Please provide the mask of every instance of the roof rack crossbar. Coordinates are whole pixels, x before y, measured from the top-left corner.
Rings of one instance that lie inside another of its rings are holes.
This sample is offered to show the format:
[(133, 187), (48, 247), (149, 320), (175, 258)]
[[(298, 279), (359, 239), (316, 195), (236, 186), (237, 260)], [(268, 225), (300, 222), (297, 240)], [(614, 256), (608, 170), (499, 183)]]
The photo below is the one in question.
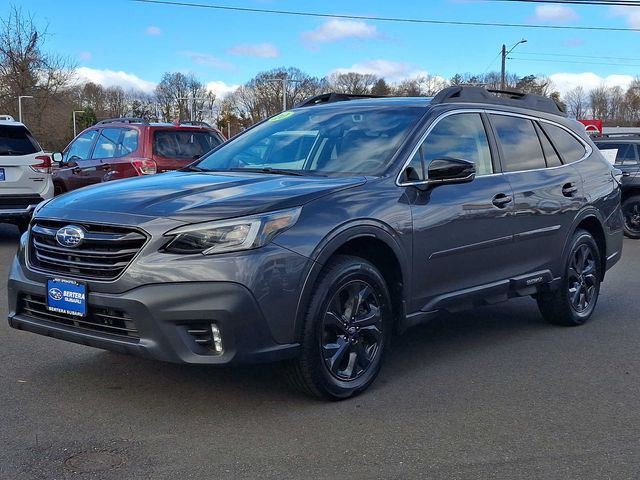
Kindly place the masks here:
[(479, 87), (471, 87), (453, 86), (444, 89), (435, 95), (430, 105), (434, 105), (444, 103), (462, 103), (466, 102), (473, 103), (484, 103), (502, 105), (507, 105), (516, 107), (527, 108), (552, 114), (566, 116), (566, 107), (552, 98), (517, 91), (503, 90), (487, 89)]
[(98, 125), (113, 123), (136, 123), (149, 124), (148, 120), (143, 118), (133, 117), (122, 117), (120, 118), (110, 118), (99, 121), (97, 124)]
[(362, 94), (349, 94), (330, 92), (310, 97), (295, 105), (294, 108), (312, 106), (322, 104), (359, 99), (370, 98), (384, 98), (380, 95)]

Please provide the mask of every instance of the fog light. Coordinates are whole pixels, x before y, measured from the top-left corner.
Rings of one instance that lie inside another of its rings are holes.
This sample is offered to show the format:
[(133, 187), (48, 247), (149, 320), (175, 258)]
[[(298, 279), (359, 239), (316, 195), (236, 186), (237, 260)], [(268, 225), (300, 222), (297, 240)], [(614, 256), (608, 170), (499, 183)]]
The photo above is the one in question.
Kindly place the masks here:
[(213, 348), (216, 353), (221, 354), (223, 351), (222, 340), (219, 328), (216, 323), (211, 323), (211, 328), (213, 343)]

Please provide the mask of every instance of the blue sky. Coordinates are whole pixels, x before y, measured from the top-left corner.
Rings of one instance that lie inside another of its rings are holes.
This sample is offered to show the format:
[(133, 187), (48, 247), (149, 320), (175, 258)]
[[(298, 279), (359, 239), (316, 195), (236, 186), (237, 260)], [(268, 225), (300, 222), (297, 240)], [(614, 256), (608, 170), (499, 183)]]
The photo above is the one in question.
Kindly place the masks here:
[[(517, 47), (508, 63), (508, 70), (519, 75), (538, 74), (550, 76), (560, 91), (578, 84), (591, 88), (601, 83), (626, 85), (640, 70), (640, 32), (563, 31), (543, 29), (430, 25), (285, 16), (138, 3), (127, 0), (78, 1), (72, 0), (18, 0), (0, 3), (0, 17), (5, 18), (12, 3), (35, 16), (36, 22), (49, 25), (48, 49), (70, 56), (78, 63), (80, 76), (104, 84), (151, 89), (165, 71), (190, 71), (220, 91), (248, 80), (258, 72), (281, 66), (295, 66), (312, 75), (323, 76), (340, 69), (377, 73), (392, 81), (425, 73), (447, 77), (459, 72), (479, 73), (500, 68), (498, 53), (502, 43), (512, 45), (524, 37), (529, 41)], [(444, 20), (640, 28), (640, 8), (595, 6), (556, 6), (509, 2), (490, 2), (473, 0), (389, 1), (326, 0), (319, 2), (280, 0), (193, 0), (199, 3), (270, 9)], [(606, 58), (623, 56), (626, 60)]]

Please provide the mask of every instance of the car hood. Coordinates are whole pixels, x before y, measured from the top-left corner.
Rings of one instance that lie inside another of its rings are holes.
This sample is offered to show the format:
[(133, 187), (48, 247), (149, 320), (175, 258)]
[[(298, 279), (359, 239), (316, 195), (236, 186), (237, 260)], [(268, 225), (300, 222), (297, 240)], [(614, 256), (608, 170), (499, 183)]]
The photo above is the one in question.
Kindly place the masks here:
[(171, 172), (162, 174), (108, 182), (70, 192), (54, 199), (37, 212), (37, 216), (74, 219), (74, 212), (81, 213), (85, 219), (87, 211), (100, 212), (109, 217), (119, 213), (147, 217), (167, 217), (190, 222), (202, 220), (214, 220), (236, 217), (302, 205), (322, 196), (341, 190), (365, 183), (365, 177), (342, 177), (336, 178), (308, 176), (304, 177), (234, 172), (215, 173), (195, 172)]

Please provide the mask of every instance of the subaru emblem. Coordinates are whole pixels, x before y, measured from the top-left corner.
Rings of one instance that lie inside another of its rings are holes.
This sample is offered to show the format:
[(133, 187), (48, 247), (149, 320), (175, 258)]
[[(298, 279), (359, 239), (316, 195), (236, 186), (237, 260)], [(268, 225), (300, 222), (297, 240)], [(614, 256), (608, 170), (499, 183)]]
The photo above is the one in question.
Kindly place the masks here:
[(77, 226), (69, 225), (59, 229), (56, 233), (55, 237), (58, 244), (64, 247), (73, 248), (79, 246), (82, 242), (85, 236), (84, 230)]

